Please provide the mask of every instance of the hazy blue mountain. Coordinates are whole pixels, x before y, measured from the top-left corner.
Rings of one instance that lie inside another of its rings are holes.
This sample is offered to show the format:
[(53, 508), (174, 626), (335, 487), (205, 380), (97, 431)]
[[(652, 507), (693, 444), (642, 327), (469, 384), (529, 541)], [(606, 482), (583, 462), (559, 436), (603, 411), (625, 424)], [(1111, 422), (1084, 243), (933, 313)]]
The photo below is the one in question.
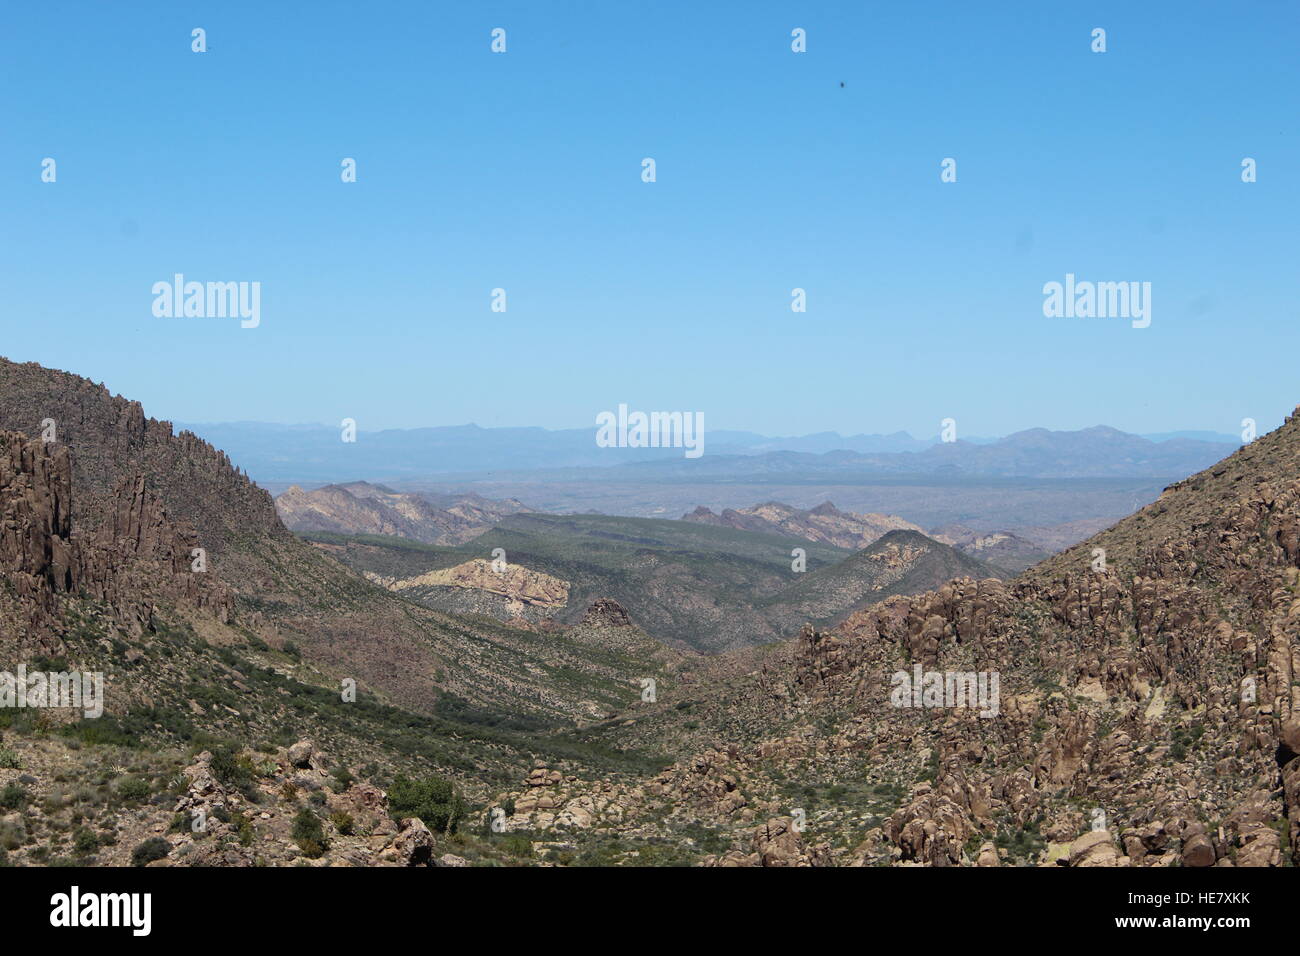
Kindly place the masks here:
[(603, 448), (596, 445), (594, 428), (551, 430), (535, 427), (484, 428), (473, 424), (398, 430), (360, 431), (355, 442), (342, 442), (340, 429), (324, 425), (288, 425), (238, 422), (181, 425), (229, 453), (233, 461), (257, 481), (270, 485), (335, 483), (357, 480), (394, 481), (453, 475), (469, 477), (536, 472), (539, 480), (569, 480), (594, 470), (604, 477), (650, 481), (800, 474), (813, 480), (846, 474), (1059, 477), (1184, 477), (1230, 454), (1240, 443), (1208, 441), (1172, 433), (1154, 440), (1100, 425), (1072, 432), (1034, 428), (1001, 438), (964, 439), (950, 444), (906, 434), (842, 436), (833, 432), (793, 437), (768, 437), (744, 431), (705, 431), (704, 456), (688, 460), (681, 448)]

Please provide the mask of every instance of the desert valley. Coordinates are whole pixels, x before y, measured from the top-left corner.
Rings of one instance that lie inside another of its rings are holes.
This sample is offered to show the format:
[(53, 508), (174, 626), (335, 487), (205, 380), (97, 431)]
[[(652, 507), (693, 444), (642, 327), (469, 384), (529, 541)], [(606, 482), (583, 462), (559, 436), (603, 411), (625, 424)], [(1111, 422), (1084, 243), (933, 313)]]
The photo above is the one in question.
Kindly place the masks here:
[[(1296, 863), (1292, 830), (1300, 819), (1300, 418), (1169, 486), (1143, 508), (1064, 548), (1048, 534), (923, 527), (898, 516), (766, 503), (659, 519), (536, 511), (520, 500), (398, 492), (369, 482), (287, 489), (274, 501), (214, 447), (76, 375), (10, 361), (0, 364), (2, 622), (7, 658), (33, 671), (103, 673), (103, 716), (41, 707), (3, 709), (0, 845), (9, 864), (289, 865), (1110, 866), (1281, 866)], [(969, 676), (971, 701), (952, 700)]]

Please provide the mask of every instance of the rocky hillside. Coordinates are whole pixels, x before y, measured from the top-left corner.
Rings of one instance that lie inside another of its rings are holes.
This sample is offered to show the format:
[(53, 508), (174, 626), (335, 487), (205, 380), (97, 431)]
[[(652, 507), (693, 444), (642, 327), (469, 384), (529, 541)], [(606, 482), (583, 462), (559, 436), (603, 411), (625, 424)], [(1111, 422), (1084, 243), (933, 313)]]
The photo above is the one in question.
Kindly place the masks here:
[[(0, 706), (0, 864), (372, 865), (429, 863), (433, 841), (419, 804), (389, 802), (385, 787), (410, 795), (406, 774), (447, 795), (461, 815), (486, 800), (489, 786), (524, 777), (539, 758), (617, 777), (663, 765), (660, 758), (626, 749), (614, 753), (565, 738), (564, 731), (635, 705), (646, 681), (670, 683), (687, 660), (640, 633), (615, 605), (599, 604), (576, 627), (548, 633), (461, 621), (424, 609), (366, 581), (288, 534), (269, 511), (270, 526), (240, 528), (227, 515), (211, 538), (171, 511), (163, 494), (203, 521), (187, 471), (224, 466), (209, 449), (186, 459), (187, 438), (168, 450), (162, 426), (132, 416), (130, 403), (78, 386), (80, 380), (26, 366), (6, 386), (68, 385), (86, 401), (75, 444), (47, 431), (49, 440), (0, 429), (0, 647), (11, 671), (20, 664), (31, 674), (94, 675), (103, 696), (74, 707)], [(320, 575), (294, 594), (297, 605), (319, 615), (356, 614), (364, 630), (355, 644), (336, 648), (346, 670), (330, 672), (318, 641), (336, 641), (340, 631), (276, 614), (243, 575)], [(232, 471), (196, 478), (196, 486), (230, 486), (254, 511), (260, 493)], [(111, 462), (96, 443), (92, 412), (127, 429)], [(0, 406), (8, 412), (32, 402), (66, 416), (59, 397), (6, 390)], [(475, 860), (516, 863), (518, 854), (484, 843), (465, 851)], [(321, 579), (341, 585), (326, 604), (313, 589)], [(176, 468), (166, 476), (143, 470), (171, 454)], [(304, 735), (326, 744), (330, 757), (296, 743)], [(420, 708), (393, 707), (411, 687)], [(425, 683), (421, 663), (448, 661)], [(289, 626), (301, 626), (302, 644), (285, 639)], [(268, 554), (291, 562), (282, 569), (267, 563)]]
[(401, 493), (367, 482), (329, 485), (309, 491), (294, 485), (275, 499), (276, 509), (285, 526), (296, 532), (328, 532), (387, 535), (433, 544), (458, 545), (470, 541), (509, 515), (531, 510), (515, 499), (496, 501), (475, 494), (445, 495)]
[[(0, 360), (0, 430), (9, 429), (9, 479), (3, 505), (11, 516), (12, 576), (6, 570), (5, 615), (20, 624), (13, 637), (21, 647), (62, 649), (88, 614), (104, 637), (148, 642), (168, 627), (194, 628), (216, 645), (291, 650), (309, 683), (355, 680), (364, 694), (426, 714), (471, 708), (561, 723), (586, 718), (617, 697), (598, 675), (586, 685), (585, 646), (547, 645), (530, 631), (449, 618), (377, 585), (290, 533), (278, 519), (271, 497), (233, 466), (225, 455), (186, 431), (175, 436), (169, 423), (146, 417), (140, 405), (70, 373)], [(548, 667), (574, 667), (573, 674), (556, 681)], [(622, 693), (635, 696), (633, 682)]]
[[(7, 657), (47, 671), (78, 669), (104, 675), (105, 713), (96, 719), (53, 709), (0, 707), (0, 862), (382, 865), (542, 863), (560, 865), (1280, 866), (1300, 864), (1300, 410), (1280, 428), (1184, 481), (1132, 516), (1005, 582), (987, 575), (968, 555), (910, 530), (893, 530), (857, 554), (808, 541), (808, 571), (792, 572), (789, 539), (688, 522), (521, 514), (459, 549), (364, 536), (300, 541), (280, 526), (269, 498), (213, 450), (76, 376), (0, 362), (0, 637)], [(422, 591), (476, 594), (549, 612), (543, 619), (439, 611), (406, 598)], [(675, 649), (651, 637), (666, 607), (732, 650), (709, 658)], [(747, 648), (756, 625), (780, 631), (811, 618), (792, 639)], [(487, 561), (496, 546), (520, 572), (501, 576)], [(387, 579), (370, 582), (339, 559)], [(339, 693), (356, 674), (359, 694)]]
[[(690, 522), (605, 516), (514, 515), (488, 533), (459, 549), (442, 549), (393, 538), (311, 535), (311, 540), (363, 574), (427, 606), (458, 615), (487, 615), (498, 620), (572, 626), (590, 603), (606, 596), (618, 601), (645, 632), (677, 648), (713, 653), (787, 639), (805, 623), (830, 624), (859, 608), (890, 595), (924, 590), (958, 575), (992, 576), (989, 567), (917, 532), (895, 530), (857, 554), (825, 544)], [(487, 556), (498, 550), (506, 556), (508, 573), (491, 572)]]
[(703, 506), (683, 516), (682, 520), (767, 534), (782, 535), (810, 541), (822, 542), (850, 550), (864, 549), (889, 531), (902, 529), (923, 532), (919, 526), (893, 515), (844, 513), (828, 501), (810, 510), (799, 509), (779, 502), (768, 502), (749, 508), (723, 510), (720, 515)]
[(1047, 558), (1051, 551), (1019, 535), (1005, 531), (982, 533), (961, 525), (953, 524), (931, 530), (930, 536), (941, 542), (951, 545), (958, 550), (977, 559), (999, 572), (1000, 576), (1011, 577)]
[[(809, 510), (799, 509), (780, 502), (770, 502), (743, 509), (724, 509), (719, 515), (704, 506), (682, 516), (684, 521), (820, 542), (851, 550), (865, 549), (891, 531), (900, 530), (924, 533), (920, 526), (894, 515), (878, 514), (859, 514), (842, 511), (829, 501)], [(955, 548), (1001, 576), (1013, 576), (1046, 557), (1050, 552), (1011, 532), (997, 531), (983, 534), (954, 523), (927, 533), (935, 540)]]
[(793, 635), (805, 623), (826, 624), (846, 616), (849, 612), (897, 594), (915, 594), (964, 576), (980, 578), (992, 576), (993, 572), (979, 561), (914, 530), (889, 531), (874, 543), (837, 564), (808, 573), (768, 601), (767, 605), (782, 616)]
[[(1300, 861), (1294, 834), (1300, 821), (1300, 437), (1300, 415), (1212, 467), (1167, 489), (1160, 501), (1011, 581), (961, 579), (925, 594), (890, 598), (825, 631), (808, 627), (797, 641), (741, 660), (719, 661), (699, 685), (666, 690), (667, 703), (633, 723), (599, 729), (611, 741), (670, 740), (693, 754), (628, 800), (630, 816), (665, 813), (731, 825), (737, 839), (715, 863), (764, 863), (760, 837), (803, 815), (808, 822), (788, 849), (797, 862), (849, 864), (1143, 866), (1273, 866)], [(947, 674), (983, 675), (985, 695), (977, 705), (956, 696)], [(909, 682), (918, 668), (926, 693), (898, 695), (901, 673)]]
[(108, 493), (96, 496), (96, 522), (87, 530), (73, 527), (72, 460), (65, 446), (28, 438), (21, 433), (0, 431), (0, 560), (6, 586), (0, 593), (0, 641), (14, 657), (25, 649), (58, 650), (65, 629), (64, 612), (68, 605), (94, 604), (115, 627), (135, 637), (154, 628), (155, 606), (160, 601), (204, 612), (218, 622), (230, 621), (232, 593), (215, 578), (193, 571), (192, 554), (199, 540), (192, 528), (171, 519), (140, 478), (124, 478)]

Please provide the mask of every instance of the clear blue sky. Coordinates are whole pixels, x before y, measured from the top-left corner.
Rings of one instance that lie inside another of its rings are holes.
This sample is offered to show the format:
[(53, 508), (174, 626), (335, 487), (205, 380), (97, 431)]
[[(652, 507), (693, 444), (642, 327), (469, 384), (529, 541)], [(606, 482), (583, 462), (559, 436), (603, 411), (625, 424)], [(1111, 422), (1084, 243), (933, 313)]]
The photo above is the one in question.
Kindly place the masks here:
[[(0, 144), (0, 282), (5, 296), (1, 354), (83, 373), (174, 421), (359, 422), (362, 429), (443, 424), (577, 426), (614, 407), (704, 411), (707, 426), (774, 433), (908, 431), (929, 435), (950, 415), (967, 436), (1106, 423), (1137, 432), (1196, 427), (1235, 432), (1246, 415), (1271, 428), (1299, 401), (1300, 13), (1293, 2), (585, 3), (64, 3), (7, 5), (0, 28), (3, 127)], [(246, 331), (228, 319), (154, 319), (150, 286), (179, 272), (189, 279), (261, 281), (262, 327)], [(1084, 279), (1152, 282), (1152, 326), (1136, 331), (1124, 320), (1043, 318), (1041, 286), (1070, 272)], [(340, 183), (341, 158), (356, 157), (360, 182)], [(509, 312), (489, 312), (490, 289), (507, 288)], [(958, 183), (939, 182), (940, 160), (958, 159)], [(807, 289), (809, 312), (790, 312), (790, 288)], [(508, 53), (489, 52), (491, 28), (507, 29)], [(209, 52), (191, 53), (191, 28), (206, 28)], [(1258, 160), (1258, 183), (1239, 181), (1244, 156)], [(40, 161), (57, 159), (58, 183), (40, 183)], [(1108, 30), (1108, 53), (1090, 52), (1092, 28)], [(808, 53), (790, 52), (793, 27), (807, 29)], [(641, 183), (640, 161), (656, 158), (658, 182)]]

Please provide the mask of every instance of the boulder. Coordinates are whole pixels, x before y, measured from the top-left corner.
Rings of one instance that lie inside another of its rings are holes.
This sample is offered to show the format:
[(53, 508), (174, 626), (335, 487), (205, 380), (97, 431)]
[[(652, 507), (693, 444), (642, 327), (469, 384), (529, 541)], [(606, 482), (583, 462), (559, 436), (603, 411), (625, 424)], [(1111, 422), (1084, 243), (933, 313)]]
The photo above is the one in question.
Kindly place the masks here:
[(1209, 838), (1205, 834), (1197, 833), (1184, 841), (1181, 856), (1183, 866), (1199, 868), (1213, 866), (1216, 859), (1214, 848)]
[(401, 866), (421, 866), (430, 864), (434, 842), (433, 836), (423, 821), (418, 818), (406, 818), (401, 821), (399, 831), (391, 845), (391, 849), (395, 851), (396, 860)]
[(1118, 854), (1108, 830), (1095, 830), (1083, 835), (1074, 841), (1069, 851), (1069, 866), (1074, 867), (1098, 867), (1118, 865)]
[(314, 753), (314, 744), (309, 740), (301, 740), (288, 747), (287, 758), (291, 766), (305, 769), (309, 769), (311, 765), (311, 760)]

